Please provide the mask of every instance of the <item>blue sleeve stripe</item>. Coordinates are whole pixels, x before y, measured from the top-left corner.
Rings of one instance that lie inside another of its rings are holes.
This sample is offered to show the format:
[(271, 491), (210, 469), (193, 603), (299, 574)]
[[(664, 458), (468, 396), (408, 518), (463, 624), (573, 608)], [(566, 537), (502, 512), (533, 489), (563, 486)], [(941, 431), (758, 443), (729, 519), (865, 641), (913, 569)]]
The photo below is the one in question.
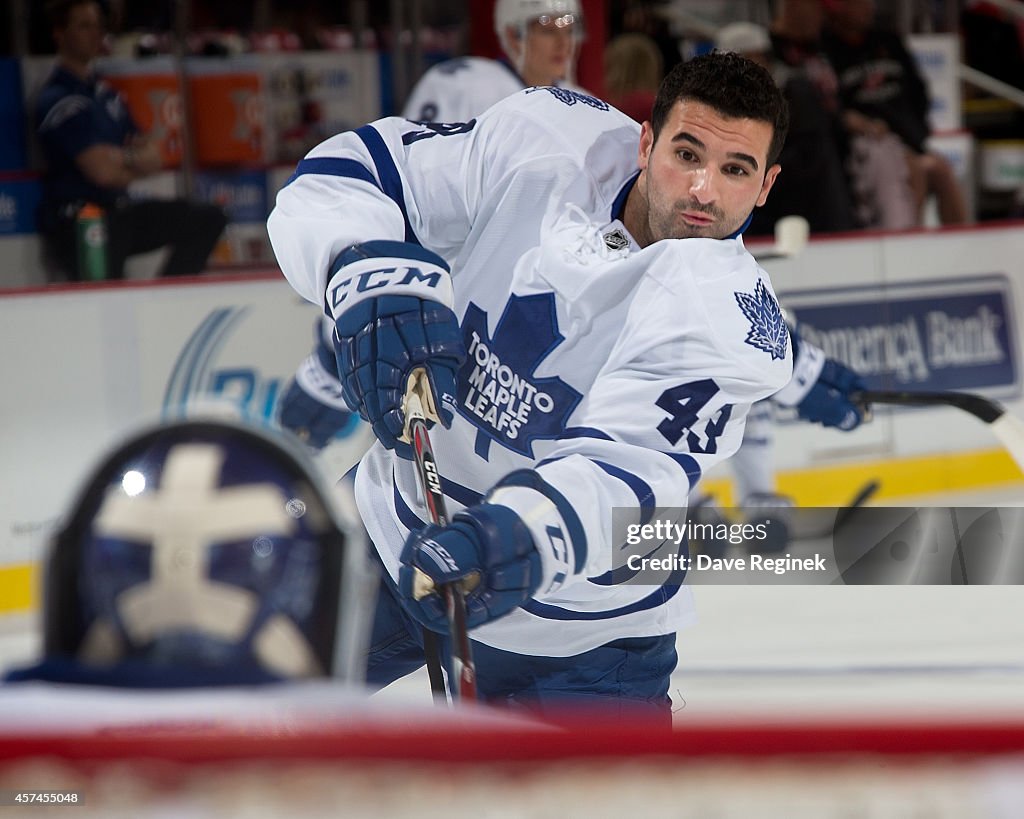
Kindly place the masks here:
[[(408, 505), (397, 488), (397, 481), (393, 475), (392, 482), (394, 487), (393, 492), (393, 500), (396, 512), (401, 523), (410, 530), (417, 531), (427, 526), (428, 522), (421, 519)], [(442, 477), (443, 494), (465, 507), (476, 505), (482, 501), (483, 495), (476, 491), (460, 485)]]
[(404, 526), (411, 531), (418, 531), (426, 527), (428, 523), (420, 519), (404, 500), (395, 484), (393, 487), (393, 501), (396, 512), (400, 522)]
[(282, 187), (289, 185), (299, 177), (306, 174), (327, 175), (358, 179), (369, 183), (376, 187), (380, 187), (370, 171), (362, 164), (355, 160), (345, 158), (327, 157), (302, 159), (297, 165), (295, 171), (289, 178)]
[(701, 478), (702, 472), (700, 467), (696, 460), (690, 455), (667, 452), (663, 452), (663, 454), (673, 460), (683, 469), (687, 476), (689, 483), (689, 487), (691, 491)]
[[(627, 563), (596, 577), (587, 578), (587, 582), (601, 586), (608, 586), (619, 585), (627, 582), (639, 574), (642, 569), (634, 570), (629, 568)], [(681, 582), (686, 572), (682, 569), (681, 572), (674, 572), (670, 577), (668, 582), (677, 584)], [(655, 555), (662, 547), (662, 543), (653, 546), (649, 552), (639, 557), (643, 558), (649, 558)], [(677, 555), (687, 555), (689, 550), (688, 541), (684, 541), (677, 551)], [(618, 547), (621, 552), (628, 548), (628, 544), (624, 543)]]
[(442, 476), (441, 479), (443, 493), (465, 507), (473, 506), (481, 502), (484, 496), (483, 494), (454, 482), (446, 477)]
[(655, 608), (665, 603), (677, 594), (682, 585), (685, 571), (681, 571), (672, 575), (666, 583), (647, 596), (632, 604), (615, 609), (602, 611), (584, 612), (571, 611), (555, 605), (543, 603), (532, 599), (523, 604), (522, 608), (532, 614), (545, 619), (561, 621), (588, 621), (605, 620)]
[(613, 441), (612, 436), (596, 428), (584, 427), (570, 427), (563, 430), (561, 434), (558, 436), (558, 440), (563, 440), (577, 438), (594, 438), (602, 440)]
[(405, 201), (404, 190), (398, 169), (383, 139), (377, 130), (371, 125), (365, 125), (354, 132), (361, 139), (369, 152), (374, 162), (382, 191), (397, 204), (401, 211), (405, 224), (405, 241), (420, 244), (413, 230), (409, 219)]
[(638, 476), (621, 468), (608, 463), (591, 459), (595, 464), (608, 474), (624, 482), (636, 495), (641, 511), (641, 524), (649, 522), (655, 511), (655, 496), (653, 488), (645, 481)]

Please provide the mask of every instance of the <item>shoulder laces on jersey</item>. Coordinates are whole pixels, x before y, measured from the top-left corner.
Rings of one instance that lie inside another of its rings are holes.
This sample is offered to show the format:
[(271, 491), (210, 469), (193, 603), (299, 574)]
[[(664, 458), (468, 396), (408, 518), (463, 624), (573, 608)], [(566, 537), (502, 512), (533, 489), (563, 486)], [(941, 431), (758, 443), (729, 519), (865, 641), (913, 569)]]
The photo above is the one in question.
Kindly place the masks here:
[(589, 217), (579, 206), (570, 203), (565, 206), (564, 212), (555, 227), (555, 233), (564, 241), (563, 254), (568, 261), (584, 264), (594, 260), (607, 261), (624, 258), (630, 253), (629, 247), (612, 248), (605, 242), (602, 232), (602, 227), (591, 221)]

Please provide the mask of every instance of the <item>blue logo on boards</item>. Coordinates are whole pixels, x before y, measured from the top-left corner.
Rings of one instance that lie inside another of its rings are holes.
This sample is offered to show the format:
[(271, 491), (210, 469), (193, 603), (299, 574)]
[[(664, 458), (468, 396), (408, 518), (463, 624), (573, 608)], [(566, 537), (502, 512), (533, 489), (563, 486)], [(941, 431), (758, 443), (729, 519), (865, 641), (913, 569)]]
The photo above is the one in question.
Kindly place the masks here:
[[(166, 382), (161, 408), (161, 418), (168, 419), (186, 416), (198, 409), (211, 412), (226, 412), (254, 422), (269, 422), (276, 417), (279, 397), (291, 374), (272, 373), (251, 349), (259, 347), (257, 336), (265, 336), (265, 317), (245, 306), (217, 307), (209, 312), (190, 334), (178, 353)], [(360, 426), (357, 414), (352, 414), (348, 424), (338, 433), (337, 438), (345, 438), (356, 433)]]
[(469, 358), (459, 376), (459, 413), (478, 428), (476, 452), (486, 460), (490, 439), (524, 456), (533, 457), (532, 442), (537, 439), (553, 439), (559, 436), (582, 396), (557, 377), (535, 378), (534, 371), (565, 338), (558, 332), (554, 293), (544, 293), (523, 297), (511, 295), (496, 326), (493, 338), (488, 334), (487, 313), (471, 302), (467, 309), (462, 327)]
[(734, 292), (734, 296), (743, 314), (751, 322), (751, 328), (746, 337), (745, 342), (758, 349), (770, 354), (773, 360), (785, 358), (787, 350), (789, 331), (778, 303), (765, 286), (763, 280), (758, 280), (753, 293)]

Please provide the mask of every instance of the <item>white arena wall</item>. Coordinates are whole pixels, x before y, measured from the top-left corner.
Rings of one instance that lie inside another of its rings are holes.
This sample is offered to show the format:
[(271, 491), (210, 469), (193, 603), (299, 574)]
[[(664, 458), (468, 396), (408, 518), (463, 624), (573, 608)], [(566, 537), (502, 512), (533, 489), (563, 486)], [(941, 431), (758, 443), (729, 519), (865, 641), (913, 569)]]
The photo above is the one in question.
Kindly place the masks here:
[[(95, 459), (128, 431), (212, 399), (225, 400), (252, 416), (270, 419), (280, 389), (310, 348), (315, 308), (301, 301), (277, 273), (258, 273), (179, 281), (144, 281), (0, 291), (0, 548), (0, 614), (35, 609), (37, 567), (47, 538)], [(784, 304), (816, 342), (848, 358), (880, 388), (969, 390), (1003, 401), (1011, 411), (1024, 415), (1021, 368), (1024, 361), (1024, 223), (970, 229), (816, 239), (799, 258), (765, 262)], [(881, 480), (881, 498), (897, 498), (952, 490), (1019, 489), (1024, 503), (1024, 477), (982, 423), (958, 410), (877, 409), (872, 421), (850, 435), (780, 418), (777, 453), (780, 487), (806, 505), (836, 506), (845, 503), (868, 478)], [(334, 472), (361, 452), (366, 436), (357, 433), (329, 452)], [(724, 504), (729, 502), (728, 468), (720, 469), (708, 483)]]

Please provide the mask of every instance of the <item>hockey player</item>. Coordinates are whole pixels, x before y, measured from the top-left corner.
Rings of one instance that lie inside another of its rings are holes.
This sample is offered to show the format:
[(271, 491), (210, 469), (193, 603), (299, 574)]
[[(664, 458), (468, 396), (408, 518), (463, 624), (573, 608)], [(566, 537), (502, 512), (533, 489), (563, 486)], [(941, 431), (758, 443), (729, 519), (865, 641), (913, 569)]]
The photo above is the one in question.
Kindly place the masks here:
[(366, 535), (341, 493), (323, 488), (304, 450), (279, 436), (223, 419), (166, 423), (130, 437), (97, 466), (54, 540), (47, 563), (44, 597), (44, 657), (38, 665), (10, 673), (8, 681), (43, 681), (140, 688), (162, 688), (253, 684), (322, 677), (362, 684), (369, 621), (364, 605), (372, 576), (366, 569)]
[(475, 57), (462, 57), (440, 63), (427, 71), (414, 88), (404, 108), (403, 116), (418, 121), (463, 122), (475, 117), (498, 101), (528, 86), (564, 86), (570, 83), (582, 34), (583, 21), (579, 0), (496, 0), (494, 11), (494, 29), (507, 61)]
[[(564, 85), (574, 63), (583, 23), (579, 0), (497, 0), (493, 22), (504, 51), (516, 72), (509, 71), (509, 64), (480, 58), (462, 58), (442, 63), (426, 73), (412, 93), (402, 115), (417, 121), (463, 122), (479, 115), (495, 102), (530, 85)], [(332, 322), (316, 329), (314, 351), (302, 364), (285, 390), (278, 407), (280, 425), (295, 432), (314, 449), (320, 449), (352, 427), (354, 419), (344, 403), (333, 369)], [(775, 493), (773, 450), (774, 408), (770, 402), (752, 408), (744, 440), (731, 467), (736, 479), (737, 502), (753, 520), (771, 519), (771, 543), (763, 544), (768, 551), (784, 548), (788, 535), (784, 521), (791, 500)], [(814, 372), (800, 373), (806, 392), (793, 389), (779, 398), (789, 406), (800, 404), (800, 417), (849, 431), (860, 423), (862, 412), (844, 397), (852, 390), (865, 386), (854, 373), (808, 344), (806, 360), (814, 363)], [(709, 521), (718, 519), (719, 512), (697, 486), (695, 495), (709, 502), (701, 509)], [(571, 50), (563, 47), (571, 39)]]
[[(765, 202), (779, 169), (775, 161), (786, 132), (785, 106), (768, 72), (736, 55), (710, 54), (679, 66), (664, 82), (651, 121), (642, 127), (597, 99), (564, 88), (533, 88), (514, 95), (467, 124), (421, 124), (391, 117), (325, 141), (300, 162), (290, 183), (280, 192), (267, 226), (279, 263), (292, 286), (334, 320), (336, 357), (347, 401), (371, 424), (378, 440), (357, 467), (356, 500), (386, 574), (376, 612), (367, 678), (380, 686), (424, 664), (419, 624), (443, 632), (447, 624), (437, 594), (414, 594), (416, 568), (439, 584), (469, 578), (466, 597), (480, 692), (487, 699), (547, 707), (567, 699), (638, 704), (669, 719), (668, 681), (676, 662), (675, 631), (687, 620), (688, 604), (677, 574), (647, 586), (616, 582), (610, 509), (622, 506), (634, 520), (648, 519), (659, 506), (680, 506), (702, 473), (737, 449), (749, 406), (787, 385), (794, 369), (789, 334), (766, 275), (743, 248), (740, 232), (754, 207)], [(435, 414), (434, 440), (445, 493), (455, 513), (452, 525), (428, 528), (403, 432), (402, 402), (409, 374), (426, 369)]]

